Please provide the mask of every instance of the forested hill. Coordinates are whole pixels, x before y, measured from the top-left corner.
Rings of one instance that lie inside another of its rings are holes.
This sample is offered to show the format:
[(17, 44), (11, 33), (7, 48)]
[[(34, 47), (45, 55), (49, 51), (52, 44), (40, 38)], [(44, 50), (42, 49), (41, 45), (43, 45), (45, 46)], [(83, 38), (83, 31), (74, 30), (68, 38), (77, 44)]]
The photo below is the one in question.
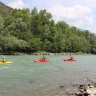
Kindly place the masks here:
[(12, 10), (12, 8), (7, 6), (3, 3), (0, 1), (0, 15), (3, 17), (5, 17), (12, 13), (13, 8)]
[(60, 21), (56, 23), (55, 22), (52, 18), (51, 12), (50, 14), (46, 9), (38, 11), (37, 8), (30, 10), (27, 8), (25, 9), (14, 9), (12, 12), (12, 14), (8, 14), (5, 19), (1, 14), (0, 19), (0, 51), (3, 52), (25, 52), (29, 53), (36, 52), (51, 52), (55, 53), (72, 52), (76, 52), (91, 53), (96, 54), (96, 35), (92, 33), (87, 30), (83, 30), (79, 29), (74, 26), (71, 26), (66, 23), (67, 22), (61, 21)]

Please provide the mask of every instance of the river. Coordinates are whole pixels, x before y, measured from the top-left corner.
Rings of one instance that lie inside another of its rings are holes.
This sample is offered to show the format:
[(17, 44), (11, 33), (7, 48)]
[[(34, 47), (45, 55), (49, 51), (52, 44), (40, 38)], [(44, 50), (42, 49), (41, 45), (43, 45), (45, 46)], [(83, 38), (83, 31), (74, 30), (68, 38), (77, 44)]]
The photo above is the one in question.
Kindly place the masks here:
[[(82, 83), (89, 81), (86, 79), (94, 80), (95, 82), (96, 76), (96, 55), (73, 55), (73, 57), (78, 61), (76, 62), (66, 62), (62, 59), (69, 58), (69, 56), (67, 55), (51, 55), (53, 56), (47, 55), (46, 58), (50, 60), (50, 62), (45, 64), (35, 63), (34, 60), (42, 58), (42, 56), (38, 55), (39, 56), (28, 55), (18, 56), (10, 55), (6, 55), (6, 60), (9, 61), (13, 62), (13, 64), (7, 65), (0, 65), (0, 96), (66, 96), (62, 94), (65, 93), (60, 89), (60, 85), (62, 85), (67, 84), (65, 85), (74, 84), (78, 84), (84, 82)], [(0, 55), (1, 60), (2, 59), (2, 55)]]

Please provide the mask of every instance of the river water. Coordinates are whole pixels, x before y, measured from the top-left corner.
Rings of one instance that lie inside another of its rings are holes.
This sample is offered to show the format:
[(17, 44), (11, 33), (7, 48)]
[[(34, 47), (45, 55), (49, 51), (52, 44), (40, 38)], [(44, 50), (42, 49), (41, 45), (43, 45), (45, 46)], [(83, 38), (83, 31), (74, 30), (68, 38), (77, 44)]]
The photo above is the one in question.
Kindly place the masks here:
[[(63, 92), (60, 88), (60, 84), (61, 85), (67, 84), (65, 85), (73, 84), (77, 84), (83, 82), (87, 82), (87, 79), (94, 80), (95, 82), (96, 76), (96, 56), (94, 55), (76, 55), (72, 56), (78, 61), (76, 62), (64, 62), (64, 60), (62, 59), (69, 58), (69, 56), (67, 55), (62, 55), (54, 56), (56, 55), (49, 56), (49, 55), (45, 57), (50, 60), (50, 62), (45, 64), (35, 63), (34, 60), (42, 58), (43, 57), (39, 55), (37, 56), (30, 55), (16, 56), (10, 55), (6, 55), (6, 60), (9, 61), (13, 62), (13, 64), (9, 65), (0, 65), (0, 96), (64, 96)], [(0, 56), (1, 58), (2, 60), (2, 56)]]

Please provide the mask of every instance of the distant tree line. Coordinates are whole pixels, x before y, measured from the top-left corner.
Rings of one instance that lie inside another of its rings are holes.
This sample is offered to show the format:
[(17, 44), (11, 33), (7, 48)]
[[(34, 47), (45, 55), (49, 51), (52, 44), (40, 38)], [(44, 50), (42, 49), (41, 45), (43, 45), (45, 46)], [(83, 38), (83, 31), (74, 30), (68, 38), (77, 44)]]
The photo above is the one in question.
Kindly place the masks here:
[(95, 34), (92, 33), (87, 30), (82, 30), (77, 28), (73, 26), (69, 26), (66, 22), (62, 21), (60, 21), (56, 23), (55, 22), (52, 18), (52, 17), (51, 13), (47, 12), (45, 9), (43, 10), (38, 11), (37, 8), (32, 9), (31, 11), (27, 8), (25, 9), (14, 9), (12, 13), (12, 15), (10, 15), (5, 18), (4, 19), (1, 15), (0, 18), (0, 50), (2, 49), (3, 52), (29, 52), (37, 52), (41, 51), (57, 53), (66, 52), (79, 52), (96, 54), (96, 38)]

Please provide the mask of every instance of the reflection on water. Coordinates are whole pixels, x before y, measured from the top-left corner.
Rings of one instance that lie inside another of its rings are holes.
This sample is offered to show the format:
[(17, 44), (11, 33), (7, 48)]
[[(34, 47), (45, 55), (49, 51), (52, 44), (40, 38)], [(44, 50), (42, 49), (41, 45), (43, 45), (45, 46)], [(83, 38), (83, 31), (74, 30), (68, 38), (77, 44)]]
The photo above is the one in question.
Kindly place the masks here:
[(64, 58), (68, 58), (70, 56), (62, 56), (64, 55), (56, 56), (46, 56), (46, 58), (50, 60), (50, 62), (45, 64), (36, 63), (33, 61), (40, 58), (43, 56), (30, 56), (26, 55), (22, 56), (4, 56), (8, 59), (7, 60), (14, 62), (12, 65), (0, 65), (0, 96), (59, 96), (65, 93), (61, 90), (59, 86), (62, 85), (68, 85), (68, 88), (71, 84), (86, 83), (89, 81), (87, 80), (94, 80), (95, 82), (96, 70), (96, 60), (94, 55), (74, 55), (74, 58), (78, 61), (76, 62), (64, 62), (63, 60)]

